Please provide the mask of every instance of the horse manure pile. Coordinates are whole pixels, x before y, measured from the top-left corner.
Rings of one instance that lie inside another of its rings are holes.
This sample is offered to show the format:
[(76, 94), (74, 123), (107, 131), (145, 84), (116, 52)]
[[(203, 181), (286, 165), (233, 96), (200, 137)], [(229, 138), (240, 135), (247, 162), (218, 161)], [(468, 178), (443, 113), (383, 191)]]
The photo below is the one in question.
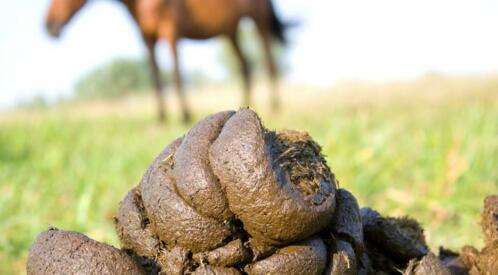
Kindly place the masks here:
[(272, 132), (264, 128), (256, 113), (248, 109), (213, 114), (199, 122), (183, 137), (175, 140), (161, 152), (151, 165), (138, 185), (129, 191), (121, 203), (115, 221), (121, 249), (97, 242), (79, 233), (52, 229), (40, 234), (30, 250), (27, 265), (27, 274), (293, 274), (495, 274), (498, 270), (498, 195), (486, 198), (481, 222), (486, 246), (480, 252), (472, 247), (465, 247), (458, 253), (442, 249), (437, 256), (428, 249), (421, 226), (414, 219), (384, 217), (371, 208), (360, 208), (354, 196), (346, 190), (338, 188), (334, 175), (327, 166), (320, 147), (307, 133), (295, 131)]

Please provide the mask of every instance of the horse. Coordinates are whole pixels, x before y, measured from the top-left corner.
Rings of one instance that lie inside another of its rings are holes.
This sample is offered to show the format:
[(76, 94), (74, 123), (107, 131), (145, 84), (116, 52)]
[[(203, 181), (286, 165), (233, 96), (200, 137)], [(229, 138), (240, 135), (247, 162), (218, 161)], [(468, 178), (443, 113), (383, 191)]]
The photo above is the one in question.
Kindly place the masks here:
[[(194, 39), (207, 39), (220, 36), (227, 38), (239, 63), (243, 87), (243, 106), (250, 106), (251, 74), (250, 65), (241, 49), (238, 34), (238, 25), (242, 18), (252, 18), (261, 38), (265, 60), (271, 84), (270, 100), (272, 109), (278, 109), (279, 105), (276, 84), (278, 73), (271, 47), (272, 39), (285, 44), (284, 34), (286, 26), (277, 15), (271, 0), (116, 0), (125, 5), (138, 27), (146, 47), (157, 104), (159, 120), (164, 122), (166, 115), (162, 94), (163, 88), (155, 51), (155, 47), (159, 40), (165, 40), (170, 48), (173, 59), (173, 80), (180, 103), (184, 122), (190, 122), (191, 116), (184, 93), (178, 50), (178, 41), (183, 38)], [(53, 38), (58, 38), (62, 30), (78, 11), (84, 7), (88, 0), (52, 0), (47, 13), (45, 25), (47, 31)]]

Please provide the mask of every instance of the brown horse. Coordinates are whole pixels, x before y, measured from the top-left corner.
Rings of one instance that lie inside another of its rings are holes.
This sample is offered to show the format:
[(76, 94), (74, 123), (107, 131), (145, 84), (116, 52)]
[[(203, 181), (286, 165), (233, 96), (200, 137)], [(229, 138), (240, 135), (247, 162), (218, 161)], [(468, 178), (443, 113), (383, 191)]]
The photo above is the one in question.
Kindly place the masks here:
[[(223, 36), (227, 37), (240, 64), (241, 73), (243, 77), (244, 97), (243, 105), (248, 106), (250, 102), (250, 66), (241, 50), (237, 35), (239, 21), (245, 16), (253, 19), (261, 37), (268, 69), (272, 85), (271, 103), (274, 110), (279, 105), (276, 88), (277, 69), (272, 55), (271, 44), (272, 37), (284, 43), (284, 26), (275, 13), (271, 0), (118, 0), (125, 5), (138, 25), (147, 48), (158, 107), (160, 121), (165, 119), (165, 113), (162, 95), (162, 84), (155, 54), (155, 46), (159, 39), (165, 39), (170, 46), (174, 62), (174, 81), (182, 109), (184, 121), (190, 121), (190, 114), (184, 94), (177, 45), (178, 40), (182, 38), (205, 39), (217, 36)], [(46, 28), (53, 37), (58, 37), (62, 28), (68, 23), (75, 13), (81, 9), (88, 0), (52, 0), (46, 20)]]

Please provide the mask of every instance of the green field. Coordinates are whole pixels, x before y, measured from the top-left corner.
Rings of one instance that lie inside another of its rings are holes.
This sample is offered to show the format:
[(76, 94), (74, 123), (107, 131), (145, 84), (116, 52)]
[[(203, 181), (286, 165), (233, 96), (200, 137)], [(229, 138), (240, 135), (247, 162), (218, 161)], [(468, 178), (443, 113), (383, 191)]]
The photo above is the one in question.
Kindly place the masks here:
[[(288, 128), (306, 130), (322, 145), (329, 164), (343, 187), (353, 191), (363, 206), (372, 206), (387, 215), (410, 215), (421, 221), (426, 230), (426, 235), (432, 249), (442, 245), (455, 249), (466, 243), (481, 246), (478, 224), (483, 197), (498, 191), (498, 76), (450, 78), (432, 75), (417, 80), (385, 84), (345, 82), (328, 89), (284, 85), (284, 110), (277, 114), (268, 113), (264, 86), (257, 89), (255, 108), (270, 129)], [(74, 102), (47, 109), (16, 110), (8, 113), (0, 113), (0, 274), (22, 274), (30, 244), (39, 232), (53, 226), (65, 229), (81, 231), (95, 239), (118, 245), (112, 221), (120, 201), (128, 190), (136, 184), (155, 155), (174, 138), (183, 134), (189, 128), (178, 123), (178, 113), (174, 107), (168, 124), (162, 125), (155, 121), (152, 98), (130, 97), (114, 102)], [(195, 110), (195, 121), (210, 112), (234, 108), (241, 97), (237, 86), (230, 85), (225, 87), (214, 86), (188, 95)], [(176, 103), (175, 97), (168, 98), (170, 107)]]

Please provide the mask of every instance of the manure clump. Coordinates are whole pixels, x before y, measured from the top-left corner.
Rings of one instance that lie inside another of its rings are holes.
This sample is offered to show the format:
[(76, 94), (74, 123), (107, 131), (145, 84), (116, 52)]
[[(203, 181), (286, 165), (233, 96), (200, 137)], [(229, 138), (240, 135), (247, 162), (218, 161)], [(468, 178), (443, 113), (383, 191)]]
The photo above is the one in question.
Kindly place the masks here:
[(498, 200), (495, 195), (486, 199), (482, 222), (486, 246), (480, 251), (468, 246), (459, 253), (442, 250), (438, 258), (429, 250), (421, 227), (414, 219), (384, 217), (373, 209), (360, 207), (353, 194), (337, 186), (335, 177), (321, 152), (321, 147), (305, 132), (286, 130), (278, 132), (266, 129), (255, 112), (249, 109), (212, 114), (200, 121), (184, 136), (173, 141), (155, 158), (140, 182), (128, 192), (120, 204), (115, 220), (116, 230), (121, 243), (121, 249), (97, 242), (79, 233), (51, 229), (40, 234), (30, 249), (27, 265), (27, 274), (286, 274), (422, 274), (492, 274), (497, 270), (498, 230)]
[(322, 154), (320, 145), (313, 140), (307, 132), (291, 130), (285, 130), (280, 132), (270, 131), (265, 131), (265, 137), (274, 170), (280, 170), (285, 171), (288, 175), (290, 182), (297, 186), (299, 190), (307, 195), (311, 195), (319, 192), (325, 194), (331, 191), (330, 183), (335, 184), (335, 179)]

